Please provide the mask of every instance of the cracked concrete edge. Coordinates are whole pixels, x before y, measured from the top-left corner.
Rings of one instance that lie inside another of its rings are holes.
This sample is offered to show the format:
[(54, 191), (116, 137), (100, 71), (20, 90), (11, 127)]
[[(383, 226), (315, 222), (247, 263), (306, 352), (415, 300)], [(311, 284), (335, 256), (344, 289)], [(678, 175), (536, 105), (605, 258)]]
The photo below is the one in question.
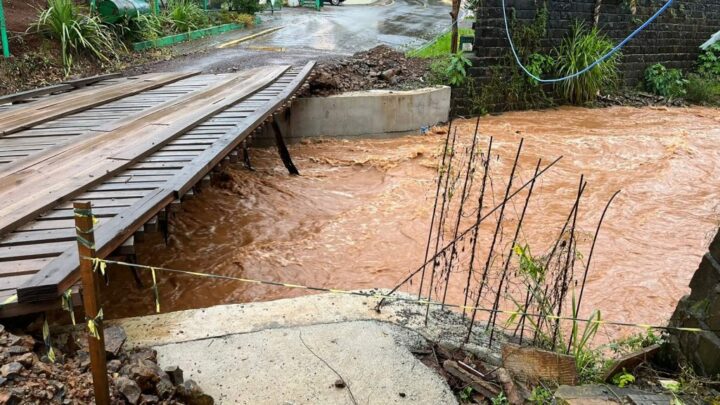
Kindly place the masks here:
[[(424, 322), (425, 306), (415, 303), (395, 300), (387, 302), (379, 313), (373, 309), (380, 299), (355, 295), (341, 294), (318, 294), (292, 298), (243, 304), (233, 304), (107, 321), (107, 325), (117, 325), (123, 327), (127, 335), (126, 348), (153, 347), (171, 344), (267, 330), (370, 320), (394, 324), (418, 333), (426, 339), (449, 349), (461, 348), (492, 364), (500, 364), (497, 343), (492, 348), (488, 348), (484, 328), (477, 325), (468, 344), (463, 342), (468, 328), (459, 313), (441, 310), (436, 306), (431, 307), (427, 327)], [(395, 293), (397, 297), (412, 298), (408, 295)], [(383, 295), (388, 290), (379, 290)]]

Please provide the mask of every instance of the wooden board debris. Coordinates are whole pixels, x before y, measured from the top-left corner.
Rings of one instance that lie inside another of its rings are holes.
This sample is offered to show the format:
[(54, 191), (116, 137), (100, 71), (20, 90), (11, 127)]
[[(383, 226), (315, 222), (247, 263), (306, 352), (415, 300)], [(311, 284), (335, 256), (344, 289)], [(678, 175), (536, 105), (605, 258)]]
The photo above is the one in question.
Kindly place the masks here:
[(575, 360), (572, 356), (546, 351), (531, 347), (524, 347), (513, 344), (505, 344), (502, 348), (502, 353), (503, 367), (508, 370), (511, 374), (518, 376), (523, 376), (531, 380), (537, 380), (550, 381), (564, 385), (573, 385), (577, 383), (578, 379)]

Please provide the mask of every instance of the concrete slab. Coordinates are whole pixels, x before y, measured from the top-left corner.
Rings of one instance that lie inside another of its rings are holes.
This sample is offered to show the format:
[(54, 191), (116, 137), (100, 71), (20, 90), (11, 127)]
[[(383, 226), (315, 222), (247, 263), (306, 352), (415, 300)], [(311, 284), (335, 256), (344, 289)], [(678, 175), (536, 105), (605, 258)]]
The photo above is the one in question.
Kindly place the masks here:
[(289, 136), (290, 140), (297, 138), (324, 137), (342, 138), (379, 135), (386, 136), (393, 133), (405, 134), (409, 131), (419, 132), (421, 127), (434, 125), (448, 120), (450, 107), (450, 88), (445, 86), (434, 87), (407, 91), (375, 90), (356, 92), (350, 92), (328, 97), (299, 98), (293, 102), (290, 121), (291, 132)]
[[(413, 356), (408, 348), (425, 344), (425, 339), (401, 327), (373, 321), (359, 321), (334, 324), (272, 330), (178, 343), (156, 347), (160, 366), (179, 364), (187, 377), (193, 379), (221, 404), (452, 404), (457, 401), (445, 381)], [(346, 383), (347, 388), (337, 388), (334, 383), (341, 378)]]
[[(220, 306), (141, 317), (107, 321), (111, 325), (122, 325), (127, 335), (126, 347), (150, 347), (157, 350), (160, 366), (179, 365), (187, 377), (196, 381), (220, 403), (285, 404), (332, 404), (353, 403), (348, 390), (334, 387), (335, 380), (342, 379), (349, 386), (357, 403), (372, 403), (452, 404), (457, 402), (445, 381), (413, 356), (412, 351), (428, 351), (430, 340), (450, 349), (462, 347), (488, 362), (499, 365), (499, 346), (503, 337), (496, 335), (492, 350), (488, 346), (484, 328), (478, 325), (467, 344), (463, 344), (468, 325), (457, 312), (439, 310), (439, 306), (432, 306), (425, 326), (425, 306), (416, 302), (391, 300), (378, 312), (373, 310), (379, 298), (344, 294), (319, 294), (267, 302)], [(399, 293), (394, 297), (413, 300), (409, 295)], [(388, 291), (374, 291), (384, 295)]]

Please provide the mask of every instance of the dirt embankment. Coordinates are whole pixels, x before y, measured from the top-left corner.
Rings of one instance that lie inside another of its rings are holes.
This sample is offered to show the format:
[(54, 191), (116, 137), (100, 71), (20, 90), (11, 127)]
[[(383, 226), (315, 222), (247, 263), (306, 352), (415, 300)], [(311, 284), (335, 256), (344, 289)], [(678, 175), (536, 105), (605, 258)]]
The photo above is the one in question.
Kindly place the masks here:
[(346, 59), (319, 63), (315, 70), (314, 78), (310, 83), (309, 94), (317, 96), (326, 96), (344, 92), (374, 89), (406, 89), (426, 86), (425, 78), (428, 71), (429, 64), (427, 60), (415, 58), (406, 58), (404, 54), (384, 45), (380, 45), (367, 51), (359, 52)]
[(20, 33), (25, 32), (28, 28), (37, 18), (40, 9), (44, 8), (48, 5), (46, 0), (4, 0), (3, 3), (5, 13), (7, 28), (12, 33)]

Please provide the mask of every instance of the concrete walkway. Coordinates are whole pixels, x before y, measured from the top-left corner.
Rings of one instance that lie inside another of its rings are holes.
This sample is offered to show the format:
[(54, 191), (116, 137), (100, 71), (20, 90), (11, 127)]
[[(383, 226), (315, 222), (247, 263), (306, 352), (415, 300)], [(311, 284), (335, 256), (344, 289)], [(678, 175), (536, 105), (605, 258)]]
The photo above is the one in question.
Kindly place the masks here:
[[(457, 314), (436, 310), (431, 311), (428, 327), (424, 325), (424, 307), (412, 303), (392, 302), (379, 313), (373, 310), (376, 299), (350, 295), (320, 294), (296, 298), (242, 305), (229, 305), (111, 321), (123, 327), (128, 335), (127, 345), (131, 347), (150, 347), (157, 350), (160, 365), (178, 365), (209, 394), (222, 404), (338, 404), (347, 403), (374, 404), (400, 403), (415, 404), (454, 404), (456, 399), (443, 379), (413, 356), (412, 351), (428, 351), (430, 339), (450, 348), (460, 346), (467, 330)], [(484, 348), (484, 337), (478, 333), (465, 348), (492, 362), (500, 361)], [(344, 381), (346, 387), (336, 387), (337, 380)]]

